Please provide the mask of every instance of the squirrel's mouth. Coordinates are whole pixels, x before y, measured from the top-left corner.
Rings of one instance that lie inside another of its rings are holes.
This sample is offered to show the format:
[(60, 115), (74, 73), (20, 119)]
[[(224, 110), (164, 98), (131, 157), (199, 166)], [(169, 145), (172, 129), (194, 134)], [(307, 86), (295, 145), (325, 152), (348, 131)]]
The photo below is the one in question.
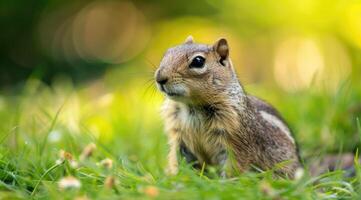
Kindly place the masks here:
[(178, 85), (159, 85), (159, 89), (169, 97), (177, 97), (184, 96), (185, 92), (185, 90), (183, 86), (176, 84)]
[(169, 95), (168, 96), (172, 97), (181, 96), (180, 94), (176, 93), (169, 92), (165, 94)]

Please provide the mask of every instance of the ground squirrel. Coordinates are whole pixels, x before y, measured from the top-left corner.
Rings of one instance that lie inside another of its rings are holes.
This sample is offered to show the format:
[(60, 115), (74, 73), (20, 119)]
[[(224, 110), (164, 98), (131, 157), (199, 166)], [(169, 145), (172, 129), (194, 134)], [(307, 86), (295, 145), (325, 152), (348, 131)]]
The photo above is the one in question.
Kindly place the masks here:
[(220, 39), (212, 45), (199, 44), (194, 42), (190, 35), (183, 44), (171, 48), (167, 50), (155, 74), (158, 89), (165, 94), (166, 98), (163, 108), (163, 114), (170, 147), (168, 158), (168, 172), (174, 174), (178, 172), (178, 161), (177, 156), (178, 152), (189, 162), (199, 167), (204, 164), (214, 166), (224, 166), (232, 154), (236, 162), (236, 167), (241, 172), (256, 168), (264, 170), (273, 169), (275, 165), (282, 162), (287, 163), (275, 172), (281, 176), (293, 178), (296, 170), (300, 165), (297, 146), (291, 134), (290, 129), (277, 111), (269, 104), (253, 96), (246, 94), (235, 73), (229, 54), (229, 47), (226, 39)]

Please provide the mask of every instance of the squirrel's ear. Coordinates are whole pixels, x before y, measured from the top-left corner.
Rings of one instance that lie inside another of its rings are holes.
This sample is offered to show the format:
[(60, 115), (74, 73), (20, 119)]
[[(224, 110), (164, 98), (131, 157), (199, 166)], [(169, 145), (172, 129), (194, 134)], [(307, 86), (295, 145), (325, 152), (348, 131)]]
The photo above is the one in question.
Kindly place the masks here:
[(186, 39), (184, 43), (186, 44), (190, 44), (194, 43), (194, 42), (193, 38), (190, 34)]
[(229, 49), (227, 41), (225, 38), (222, 38), (218, 40), (213, 46), (214, 51), (217, 53), (218, 53), (221, 58), (221, 60), (220, 60), (223, 65), (222, 61), (228, 58), (229, 53)]

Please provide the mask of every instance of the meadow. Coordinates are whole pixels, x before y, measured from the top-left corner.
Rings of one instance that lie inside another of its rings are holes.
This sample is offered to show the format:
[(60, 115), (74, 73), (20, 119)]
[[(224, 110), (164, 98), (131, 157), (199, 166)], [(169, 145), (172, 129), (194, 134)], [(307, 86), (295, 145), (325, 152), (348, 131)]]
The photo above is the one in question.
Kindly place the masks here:
[(60, 78), (50, 86), (46, 85), (35, 79), (28, 80), (23, 90), (19, 93), (0, 97), (1, 134), (0, 175), (0, 198), (5, 199), (145, 199), (151, 198), (162, 199), (331, 199), (358, 199), (361, 191), (361, 167), (357, 165), (357, 175), (348, 179), (341, 170), (326, 172), (318, 176), (311, 176), (307, 171), (308, 166), (327, 153), (357, 152), (361, 137), (360, 110), (361, 87), (350, 80), (346, 81), (332, 94), (315, 89), (289, 94), (275, 90), (268, 92), (266, 87), (246, 85), (247, 91), (260, 96), (275, 105), (290, 123), (300, 147), (306, 168), (304, 173), (299, 175), (296, 180), (274, 179), (271, 171), (259, 173), (245, 173), (235, 177), (225, 178), (218, 177), (211, 169), (208, 175), (193, 169), (182, 161), (180, 173), (175, 176), (166, 176), (164, 170), (166, 161), (167, 143), (159, 113), (159, 109), (163, 97), (155, 91), (154, 85), (145, 81), (123, 80), (123, 84), (116, 86), (103, 80), (86, 87), (75, 87), (67, 78)]

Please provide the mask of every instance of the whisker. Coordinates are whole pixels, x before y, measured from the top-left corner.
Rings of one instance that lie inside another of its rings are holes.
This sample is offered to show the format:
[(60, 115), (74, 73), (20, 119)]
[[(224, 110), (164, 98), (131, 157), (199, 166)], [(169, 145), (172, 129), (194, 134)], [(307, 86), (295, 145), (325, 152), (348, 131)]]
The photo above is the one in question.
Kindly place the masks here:
[(133, 71), (123, 72), (126, 73), (127, 76), (131, 75), (132, 76), (137, 76), (146, 74), (147, 75), (152, 75), (152, 77), (154, 73), (152, 69), (151, 71), (142, 69), (142, 71)]
[(155, 84), (153, 80), (154, 79), (152, 79), (148, 80), (145, 84), (145, 88), (146, 87), (143, 94), (143, 98), (148, 92), (150, 88), (151, 89), (155, 91)]
[[(155, 95), (157, 91), (156, 87), (151, 87), (151, 99), (154, 98)], [(153, 82), (153, 84), (154, 84), (154, 83)]]
[(148, 58), (145, 58), (145, 60), (152, 66), (153, 74), (157, 69), (158, 67)]
[(153, 76), (152, 78), (150, 78), (147, 80), (146, 81), (144, 84), (144, 85), (149, 84), (149, 83), (154, 81), (154, 80)]

